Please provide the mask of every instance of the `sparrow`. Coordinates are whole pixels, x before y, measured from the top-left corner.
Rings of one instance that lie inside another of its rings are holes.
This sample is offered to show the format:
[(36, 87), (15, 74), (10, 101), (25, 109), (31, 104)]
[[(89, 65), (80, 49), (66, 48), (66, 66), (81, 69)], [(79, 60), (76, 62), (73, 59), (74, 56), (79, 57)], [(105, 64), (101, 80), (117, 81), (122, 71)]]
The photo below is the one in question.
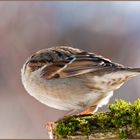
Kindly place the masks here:
[(70, 116), (71, 115), (81, 112), (81, 114), (86, 114), (93, 113), (97, 111), (99, 107), (106, 105), (113, 94), (114, 90), (118, 89), (122, 85), (131, 78), (140, 74), (140, 68), (135, 68), (125, 67), (120, 64), (112, 62), (108, 59), (96, 54), (87, 52), (81, 49), (64, 46), (58, 46), (41, 50), (35, 53), (29, 57), (23, 66), (21, 72), (21, 76), (22, 82), (24, 86), (28, 93), (42, 103), (46, 105), (56, 109), (68, 111)]

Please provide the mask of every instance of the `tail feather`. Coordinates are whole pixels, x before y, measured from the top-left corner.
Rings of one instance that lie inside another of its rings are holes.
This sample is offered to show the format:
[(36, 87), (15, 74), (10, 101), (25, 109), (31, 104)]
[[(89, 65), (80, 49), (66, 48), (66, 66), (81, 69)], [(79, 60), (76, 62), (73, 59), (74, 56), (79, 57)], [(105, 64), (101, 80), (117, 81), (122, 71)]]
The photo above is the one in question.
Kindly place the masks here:
[(128, 71), (133, 72), (140, 73), (140, 68), (123, 68), (126, 69)]
[(126, 75), (133, 77), (139, 75), (140, 73), (140, 68), (133, 68), (127, 67), (129, 68), (121, 68), (122, 71), (126, 72)]
[(118, 79), (116, 86), (118, 84), (120, 84), (120, 85), (134, 77), (140, 75), (140, 68), (133, 68), (127, 67), (123, 67), (121, 68), (120, 68), (115, 72), (108, 75), (108, 77), (111, 77), (112, 81), (114, 79)]

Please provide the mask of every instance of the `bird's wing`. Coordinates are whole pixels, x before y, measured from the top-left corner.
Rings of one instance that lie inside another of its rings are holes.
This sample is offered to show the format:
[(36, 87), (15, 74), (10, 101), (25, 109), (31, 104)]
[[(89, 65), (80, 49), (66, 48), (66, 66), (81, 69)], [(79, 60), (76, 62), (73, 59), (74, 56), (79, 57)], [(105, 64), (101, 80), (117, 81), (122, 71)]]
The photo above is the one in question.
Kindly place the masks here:
[(79, 53), (69, 56), (65, 59), (64, 60), (56, 61), (49, 65), (43, 68), (41, 75), (44, 78), (50, 80), (48, 79), (58, 78), (62, 78), (71, 77), (87, 73), (103, 69), (103, 68), (112, 67), (120, 67), (121, 65), (114, 63), (111, 62), (111, 61), (100, 56), (98, 56), (92, 53), (88, 53), (84, 52), (85, 53)]

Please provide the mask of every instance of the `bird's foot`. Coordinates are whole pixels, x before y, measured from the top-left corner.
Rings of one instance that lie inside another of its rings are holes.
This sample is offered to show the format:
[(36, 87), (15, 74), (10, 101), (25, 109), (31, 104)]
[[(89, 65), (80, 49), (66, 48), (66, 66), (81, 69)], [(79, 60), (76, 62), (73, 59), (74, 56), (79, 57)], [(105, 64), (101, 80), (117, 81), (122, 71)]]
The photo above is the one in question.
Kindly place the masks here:
[(93, 114), (93, 112), (92, 111), (87, 109), (87, 110), (84, 111), (78, 114), (82, 115), (86, 115)]
[(94, 114), (97, 110), (97, 108), (98, 110), (97, 105), (95, 105), (85, 108), (85, 110), (84, 111), (79, 114), (81, 115), (87, 115)]
[(53, 132), (53, 128), (54, 122), (46, 122), (48, 123), (44, 126), (47, 128), (49, 137), (50, 139), (54, 139)]

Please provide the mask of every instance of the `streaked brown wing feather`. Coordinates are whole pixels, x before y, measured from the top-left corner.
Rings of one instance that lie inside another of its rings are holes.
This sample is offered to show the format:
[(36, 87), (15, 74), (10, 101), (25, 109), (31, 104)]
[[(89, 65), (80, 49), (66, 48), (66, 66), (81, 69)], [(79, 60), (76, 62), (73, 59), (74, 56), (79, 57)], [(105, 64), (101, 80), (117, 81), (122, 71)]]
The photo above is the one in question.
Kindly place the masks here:
[(50, 65), (45, 67), (42, 71), (42, 77), (47, 78), (45, 79), (62, 78), (70, 77), (87, 73), (95, 71), (100, 70), (106, 67), (112, 67), (121, 66), (101, 57), (98, 57), (94, 54), (95, 55), (91, 54), (84, 55), (78, 54), (71, 57), (68, 57), (66, 60), (62, 61), (57, 61)]

